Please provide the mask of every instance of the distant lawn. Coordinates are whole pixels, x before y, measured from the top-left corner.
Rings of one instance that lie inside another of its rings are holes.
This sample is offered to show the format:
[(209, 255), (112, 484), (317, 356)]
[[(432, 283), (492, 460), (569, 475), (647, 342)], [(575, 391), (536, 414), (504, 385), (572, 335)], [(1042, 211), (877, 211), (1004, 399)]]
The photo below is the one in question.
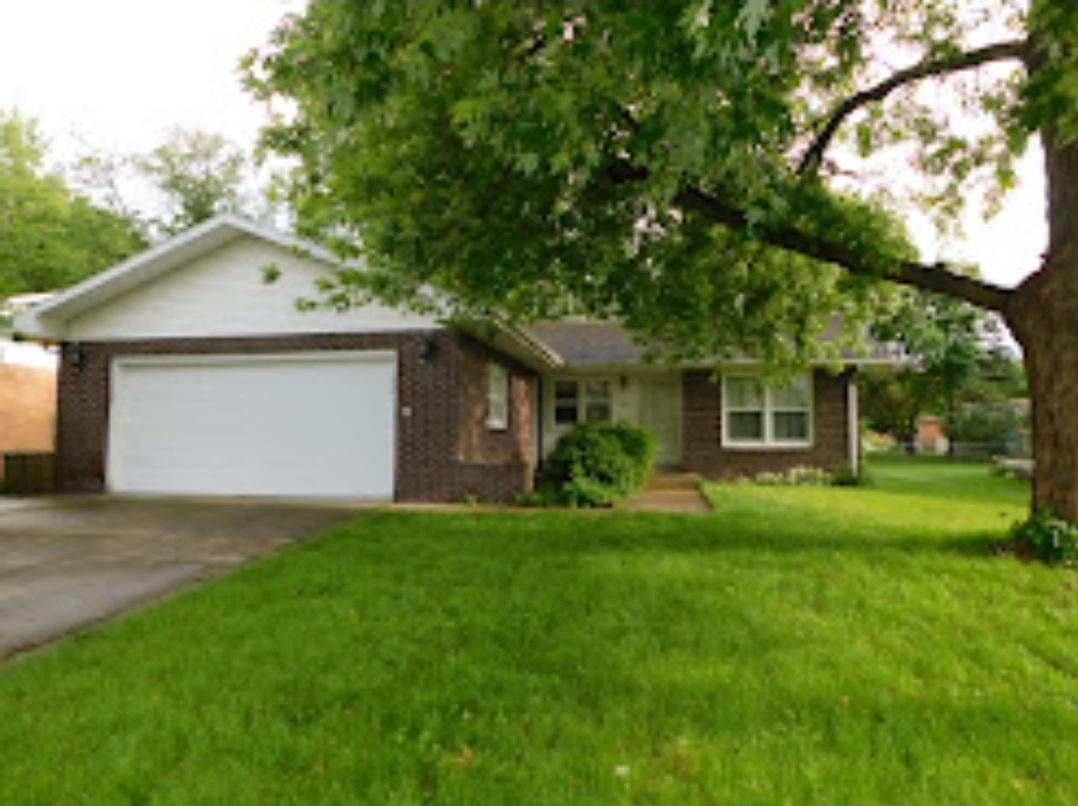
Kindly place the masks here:
[(1022, 511), (1029, 491), (1017, 482), (989, 478), (984, 468), (887, 461), (876, 464), (873, 489), (711, 487), (717, 511), (706, 517), (583, 513), (375, 514), (148, 611), (0, 668), (0, 804), (567, 804), (824, 804), (1074, 804), (1078, 796), (1078, 575), (990, 555), (989, 545)]

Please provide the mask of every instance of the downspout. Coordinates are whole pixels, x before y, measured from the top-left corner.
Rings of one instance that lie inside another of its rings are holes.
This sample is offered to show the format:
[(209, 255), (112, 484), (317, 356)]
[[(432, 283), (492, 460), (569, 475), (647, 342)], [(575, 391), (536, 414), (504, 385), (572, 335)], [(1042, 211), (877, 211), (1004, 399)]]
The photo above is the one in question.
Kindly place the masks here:
[(544, 426), (545, 413), (543, 409), (544, 401), (544, 377), (536, 372), (535, 392), (533, 398), (533, 411), (534, 420), (533, 437), (535, 441), (534, 448), (533, 487), (537, 482), (543, 462)]
[(856, 376), (857, 371), (855, 368), (850, 370), (847, 382), (848, 448), (848, 457), (850, 470), (855, 475), (860, 472), (860, 445), (859, 400)]

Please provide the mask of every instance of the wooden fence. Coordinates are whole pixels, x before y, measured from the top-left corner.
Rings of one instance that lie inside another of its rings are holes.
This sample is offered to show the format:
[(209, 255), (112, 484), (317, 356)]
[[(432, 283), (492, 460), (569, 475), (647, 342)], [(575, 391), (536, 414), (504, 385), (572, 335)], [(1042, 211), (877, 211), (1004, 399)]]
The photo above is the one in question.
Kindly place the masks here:
[(10, 453), (3, 455), (3, 475), (0, 481), (0, 488), (5, 493), (15, 495), (30, 495), (51, 493), (57, 490), (54, 453)]

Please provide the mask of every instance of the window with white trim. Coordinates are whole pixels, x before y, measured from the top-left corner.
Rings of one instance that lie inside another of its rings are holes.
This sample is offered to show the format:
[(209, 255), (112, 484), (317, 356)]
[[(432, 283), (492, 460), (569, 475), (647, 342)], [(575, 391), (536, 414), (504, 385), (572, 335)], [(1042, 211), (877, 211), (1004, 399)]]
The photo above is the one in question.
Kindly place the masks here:
[(612, 399), (611, 384), (609, 380), (601, 379), (597, 380), (589, 380), (584, 383), (584, 421), (589, 422), (608, 422), (612, 420)]
[(797, 377), (782, 385), (769, 385), (756, 375), (732, 375), (723, 377), (723, 445), (733, 447), (804, 447), (812, 444), (812, 388), (810, 375), (806, 374)]
[(575, 424), (579, 418), (579, 384), (575, 381), (560, 380), (555, 382), (554, 389), (554, 413), (555, 423), (559, 425), (568, 425)]
[(506, 368), (496, 363), (489, 363), (488, 368), (488, 402), (487, 427), (492, 430), (507, 430), (509, 422), (509, 374)]
[(610, 422), (613, 418), (613, 384), (609, 378), (595, 378), (583, 380), (557, 380), (554, 384), (554, 423), (561, 426), (573, 425), (579, 422)]

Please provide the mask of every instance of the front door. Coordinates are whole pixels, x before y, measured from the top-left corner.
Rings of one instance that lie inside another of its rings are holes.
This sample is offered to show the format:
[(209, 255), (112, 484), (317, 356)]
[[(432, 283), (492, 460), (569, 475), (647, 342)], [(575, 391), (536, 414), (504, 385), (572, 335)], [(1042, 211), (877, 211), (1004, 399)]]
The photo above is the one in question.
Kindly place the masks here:
[(653, 376), (643, 376), (638, 379), (638, 422), (655, 436), (657, 444), (656, 465), (663, 467), (678, 467), (682, 460), (682, 395), (680, 374)]

